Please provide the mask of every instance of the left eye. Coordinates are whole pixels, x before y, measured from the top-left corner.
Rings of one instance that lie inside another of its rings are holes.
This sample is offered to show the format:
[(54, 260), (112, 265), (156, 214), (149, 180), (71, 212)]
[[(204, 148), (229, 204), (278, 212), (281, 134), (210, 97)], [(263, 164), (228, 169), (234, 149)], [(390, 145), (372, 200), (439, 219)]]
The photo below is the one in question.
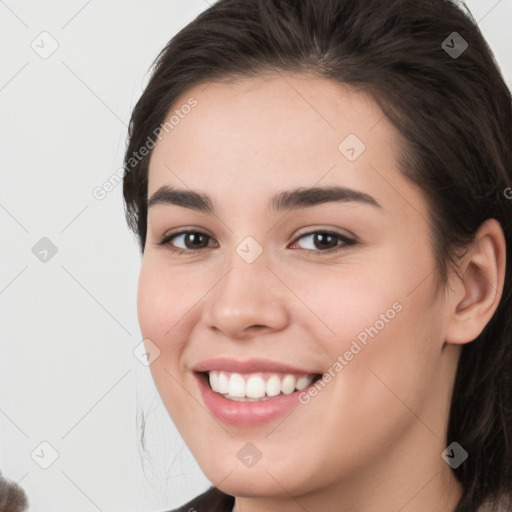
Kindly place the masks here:
[(310, 247), (301, 247), (304, 249), (309, 251), (324, 252), (335, 250), (339, 247), (354, 245), (356, 241), (338, 233), (326, 231), (314, 231), (316, 232), (307, 233), (299, 237), (294, 244), (295, 246), (299, 240), (308, 240), (307, 245)]

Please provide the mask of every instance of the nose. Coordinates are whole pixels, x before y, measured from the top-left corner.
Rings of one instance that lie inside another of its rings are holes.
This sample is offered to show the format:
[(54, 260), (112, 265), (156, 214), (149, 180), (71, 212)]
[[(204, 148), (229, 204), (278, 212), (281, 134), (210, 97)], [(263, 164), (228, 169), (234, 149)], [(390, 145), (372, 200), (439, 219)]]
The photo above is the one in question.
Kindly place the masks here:
[(240, 340), (248, 339), (253, 336), (284, 329), (289, 321), (289, 315), (285, 301), (285, 288), (267, 266), (267, 261), (262, 255), (252, 263), (247, 263), (235, 253), (230, 261), (230, 267), (212, 291), (204, 313), (209, 327), (221, 332), (227, 337)]

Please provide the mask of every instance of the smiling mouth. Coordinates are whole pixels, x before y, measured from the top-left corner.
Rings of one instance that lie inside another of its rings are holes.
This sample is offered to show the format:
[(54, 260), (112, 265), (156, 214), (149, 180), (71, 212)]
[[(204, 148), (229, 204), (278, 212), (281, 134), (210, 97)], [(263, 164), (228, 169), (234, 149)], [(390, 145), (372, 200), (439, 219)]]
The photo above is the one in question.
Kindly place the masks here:
[(270, 400), (278, 396), (287, 395), (303, 390), (320, 379), (322, 374), (308, 374), (298, 375), (286, 373), (259, 372), (246, 374), (215, 370), (210, 371), (198, 372), (202, 377), (211, 390), (229, 400), (241, 402), (260, 402)]

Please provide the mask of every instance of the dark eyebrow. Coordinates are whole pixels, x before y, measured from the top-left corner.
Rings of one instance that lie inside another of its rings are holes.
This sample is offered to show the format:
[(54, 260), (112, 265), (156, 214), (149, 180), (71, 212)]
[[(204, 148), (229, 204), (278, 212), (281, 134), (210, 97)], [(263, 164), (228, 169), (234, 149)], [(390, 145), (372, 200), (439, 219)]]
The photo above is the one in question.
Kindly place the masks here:
[(148, 202), (148, 209), (159, 204), (172, 204), (207, 213), (214, 213), (214, 209), (212, 201), (207, 195), (188, 190), (177, 189), (167, 186), (162, 186), (152, 195)]
[(339, 186), (324, 187), (299, 188), (287, 191), (283, 191), (275, 195), (271, 200), (269, 204), (269, 212), (276, 213), (302, 207), (307, 207), (329, 202), (357, 202), (370, 205), (381, 209), (381, 205), (371, 196), (365, 193), (348, 188)]
[[(268, 206), (270, 214), (300, 208), (309, 207), (329, 202), (357, 202), (381, 208), (380, 204), (371, 196), (365, 193), (341, 186), (299, 188), (280, 192), (271, 199)], [(201, 212), (215, 214), (213, 203), (208, 195), (188, 190), (178, 189), (167, 186), (161, 186), (151, 197), (148, 202), (148, 209), (159, 204), (172, 204)]]

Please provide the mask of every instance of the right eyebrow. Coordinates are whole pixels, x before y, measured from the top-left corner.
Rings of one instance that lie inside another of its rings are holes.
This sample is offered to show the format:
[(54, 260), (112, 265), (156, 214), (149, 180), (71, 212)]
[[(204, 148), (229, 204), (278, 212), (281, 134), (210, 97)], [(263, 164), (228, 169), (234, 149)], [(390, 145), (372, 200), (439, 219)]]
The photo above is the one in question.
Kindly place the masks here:
[(202, 212), (214, 214), (215, 213), (212, 201), (207, 195), (193, 191), (177, 189), (167, 186), (162, 186), (152, 195), (148, 202), (148, 209), (159, 204), (172, 204)]

